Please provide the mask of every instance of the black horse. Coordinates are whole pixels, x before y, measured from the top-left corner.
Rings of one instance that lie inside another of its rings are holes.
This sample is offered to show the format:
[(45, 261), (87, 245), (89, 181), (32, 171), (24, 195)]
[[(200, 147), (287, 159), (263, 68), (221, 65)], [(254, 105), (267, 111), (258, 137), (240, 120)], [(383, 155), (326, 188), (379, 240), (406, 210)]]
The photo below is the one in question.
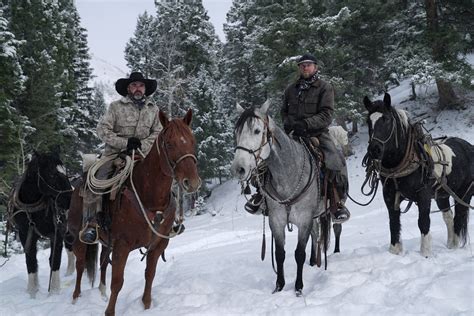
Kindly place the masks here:
[(49, 238), (51, 243), (51, 252), (49, 260), (51, 270), (48, 291), (58, 292), (60, 287), (59, 273), (63, 243), (66, 231), (66, 213), (70, 203), (72, 188), (66, 174), (64, 166), (59, 157), (59, 152), (43, 153), (34, 152), (25, 172), (15, 186), (9, 204), (9, 217), (14, 226), (18, 231), (21, 242), (24, 249), (28, 274), (28, 284), (27, 291), (34, 298), (39, 288), (38, 280), (37, 241), (41, 238)]
[[(443, 211), (443, 218), (447, 226), (448, 236), (447, 244), (448, 248), (455, 248), (466, 243), (470, 201), (474, 191), (473, 185), (474, 173), (474, 146), (462, 139), (454, 137), (445, 138), (440, 141), (434, 142), (429, 134), (424, 134), (419, 124), (412, 124), (409, 120), (406, 112), (392, 107), (390, 95), (386, 93), (384, 99), (372, 102), (366, 96), (363, 101), (368, 112), (369, 142), (366, 159), (369, 168), (373, 168), (380, 176), (383, 187), (383, 197), (389, 213), (391, 239), (390, 252), (400, 254), (403, 250), (400, 238), (400, 202), (404, 199), (415, 202), (418, 206), (419, 214), (418, 224), (421, 234), (421, 241), (420, 250), (422, 255), (428, 257), (431, 253), (430, 214), (431, 198), (435, 199), (439, 208)], [(455, 201), (455, 211), (454, 222), (449, 200), (451, 195)]]

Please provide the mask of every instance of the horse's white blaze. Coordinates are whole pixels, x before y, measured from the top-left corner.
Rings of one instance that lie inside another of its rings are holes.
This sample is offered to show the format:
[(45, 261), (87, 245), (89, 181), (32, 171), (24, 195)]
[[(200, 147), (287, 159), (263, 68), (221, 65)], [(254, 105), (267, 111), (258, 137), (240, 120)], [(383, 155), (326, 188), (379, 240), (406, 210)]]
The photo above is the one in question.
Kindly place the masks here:
[(429, 231), (427, 235), (422, 234), (421, 238), (420, 251), (422, 256), (426, 257), (430, 257), (432, 252), (432, 239), (431, 234)]
[(370, 119), (372, 123), (372, 127), (374, 127), (378, 119), (380, 119), (383, 115), (383, 114), (379, 112), (375, 112), (370, 115)]
[(34, 298), (39, 289), (38, 273), (31, 273), (29, 274), (28, 275), (28, 280), (27, 291), (30, 295), (33, 299)]
[(61, 165), (57, 165), (56, 168), (58, 172), (63, 174), (66, 175), (66, 168), (65, 170), (64, 166)]
[[(450, 174), (452, 170), (452, 159), (456, 156), (450, 147), (445, 144), (440, 144), (439, 147), (431, 147), (431, 153), (434, 164), (434, 172), (437, 177), (441, 177), (443, 172), (443, 166), (446, 165), (446, 175)], [(444, 158), (443, 156), (444, 153)]]
[(52, 293), (59, 293), (60, 289), (60, 272), (58, 269), (57, 271), (53, 271), (51, 274), (51, 278), (50, 291)]
[(186, 139), (182, 136), (181, 135), (180, 139), (184, 145), (185, 144), (187, 143)]

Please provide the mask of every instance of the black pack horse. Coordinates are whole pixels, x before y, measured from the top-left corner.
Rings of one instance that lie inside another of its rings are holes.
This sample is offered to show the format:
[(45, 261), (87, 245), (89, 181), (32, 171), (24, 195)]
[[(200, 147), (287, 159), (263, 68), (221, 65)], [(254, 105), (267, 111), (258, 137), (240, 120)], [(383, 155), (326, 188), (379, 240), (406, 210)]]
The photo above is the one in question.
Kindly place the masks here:
[[(467, 237), (467, 229), (470, 201), (474, 192), (473, 184), (474, 174), (474, 146), (462, 139), (454, 137), (449, 137), (439, 141), (425, 141), (432, 140), (430, 136), (421, 132), (421, 127), (411, 123), (405, 111), (392, 107), (390, 95), (386, 93), (383, 100), (371, 102), (368, 97), (364, 97), (364, 104), (369, 113), (367, 119), (369, 130), (369, 143), (366, 157), (369, 167), (373, 167), (380, 176), (383, 187), (383, 195), (385, 203), (388, 209), (391, 238), (389, 252), (400, 255), (403, 251), (400, 235), (401, 230), (400, 219), (400, 202), (404, 199), (415, 202), (418, 206), (419, 213), (418, 224), (421, 234), (420, 252), (422, 256), (429, 257), (432, 250), (431, 245), (430, 222), (431, 199), (435, 199), (438, 206), (442, 213), (448, 231), (447, 248), (455, 248), (465, 245)], [(453, 213), (450, 206), (450, 195), (454, 200), (455, 217), (453, 221)]]
[[(50, 238), (51, 250), (49, 259), (50, 273), (48, 291), (54, 293), (60, 292), (60, 279), (59, 272), (64, 239), (67, 225), (66, 217), (70, 202), (72, 191), (65, 169), (58, 152), (44, 153), (34, 152), (25, 172), (15, 186), (9, 202), (9, 219), (17, 230), (25, 253), (28, 276), (27, 292), (34, 298), (39, 289), (38, 278), (37, 241), (41, 238)], [(68, 272), (72, 273), (74, 267), (68, 266)], [(71, 256), (69, 262), (73, 262)]]

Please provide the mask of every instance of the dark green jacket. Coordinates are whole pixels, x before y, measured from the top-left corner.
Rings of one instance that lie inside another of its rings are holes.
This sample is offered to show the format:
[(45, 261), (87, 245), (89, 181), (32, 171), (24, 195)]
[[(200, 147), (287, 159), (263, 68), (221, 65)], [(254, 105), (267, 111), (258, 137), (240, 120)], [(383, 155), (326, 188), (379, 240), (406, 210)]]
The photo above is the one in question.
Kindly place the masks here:
[(305, 120), (308, 125), (308, 136), (317, 136), (324, 132), (327, 132), (333, 118), (334, 106), (334, 91), (332, 85), (318, 78), (307, 90), (302, 91), (298, 97), (298, 91), (297, 82), (290, 85), (285, 91), (283, 99), (283, 104), (281, 110), (281, 114), (284, 124), (291, 126), (298, 120)]

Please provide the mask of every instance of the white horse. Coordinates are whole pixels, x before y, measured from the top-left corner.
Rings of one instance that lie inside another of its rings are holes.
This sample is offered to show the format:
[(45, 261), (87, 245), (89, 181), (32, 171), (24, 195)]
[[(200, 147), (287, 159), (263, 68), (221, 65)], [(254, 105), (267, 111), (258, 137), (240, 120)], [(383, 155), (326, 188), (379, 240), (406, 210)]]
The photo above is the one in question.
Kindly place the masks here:
[(320, 194), (320, 178), (319, 165), (305, 145), (290, 138), (274, 121), (267, 113), (269, 102), (267, 101), (261, 108), (245, 110), (238, 106), (242, 113), (235, 127), (236, 149), (232, 167), (233, 174), (241, 181), (247, 181), (263, 162), (267, 167), (266, 175), (259, 185), (265, 197), (268, 208), (269, 223), (275, 242), (275, 254), (277, 265), (277, 278), (274, 293), (282, 290), (285, 284), (283, 264), (285, 257), (285, 228), (292, 223), (298, 227), (298, 241), (295, 256), (297, 264), (297, 275), (295, 285), (296, 296), (301, 296), (303, 285), (302, 273), (306, 255), (305, 250), (310, 234), (312, 238), (312, 249), (316, 249), (321, 224), (322, 236), (322, 242), (324, 249), (328, 246), (330, 223), (330, 216), (320, 216), (325, 213)]

